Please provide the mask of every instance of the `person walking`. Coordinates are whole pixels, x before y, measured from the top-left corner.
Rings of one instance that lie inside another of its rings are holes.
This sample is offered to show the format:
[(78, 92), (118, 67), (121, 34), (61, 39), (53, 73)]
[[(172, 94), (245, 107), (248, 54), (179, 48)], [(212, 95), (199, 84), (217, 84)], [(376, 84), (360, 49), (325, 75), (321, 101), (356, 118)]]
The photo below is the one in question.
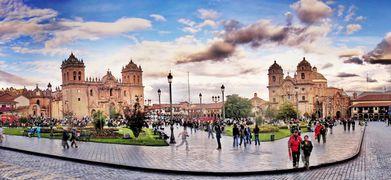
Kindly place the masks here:
[(342, 119), (343, 127), (344, 127), (344, 131), (346, 131), (346, 128), (347, 124), (346, 119)]
[(41, 137), (41, 127), (38, 125), (36, 128), (37, 137), (40, 139)]
[(351, 121), (351, 119), (348, 119), (347, 126), (348, 131), (350, 131)]
[(333, 132), (334, 120), (330, 119), (327, 123), (328, 123), (328, 126), (330, 130), (330, 134), (333, 134)]
[(304, 141), (301, 142), (301, 149), (303, 153), (304, 157), (303, 161), (306, 168), (309, 169), (309, 161), (310, 157), (313, 147), (312, 142), (310, 140), (308, 135), (305, 135), (304, 137)]
[(290, 137), (288, 141), (288, 149), (290, 158), (292, 159), (294, 169), (299, 167), (300, 151), (300, 145), (302, 140), (300, 136), (299, 137), (298, 132), (296, 129), (293, 134)]
[(213, 127), (211, 122), (209, 122), (207, 126), (208, 134), (208, 140), (211, 136), (213, 140), (214, 138), (213, 131)]
[(233, 133), (233, 145), (234, 149), (236, 147), (238, 147), (238, 142), (239, 144), (238, 140), (239, 136), (239, 129), (235, 123), (233, 126), (233, 131), (232, 129)]
[(256, 145), (260, 146), (259, 134), (260, 130), (257, 124), (256, 124), (254, 129), (253, 130), (255, 141), (255, 146), (258, 146)]
[(387, 119), (388, 125), (389, 127), (391, 124), (391, 118), (387, 118), (388, 120)]
[(323, 143), (327, 142), (326, 141), (325, 136), (326, 136), (326, 132), (325, 128), (321, 123), (317, 122), (315, 129), (315, 137), (317, 140), (319, 144), (320, 142), (321, 135), (323, 139)]
[(218, 145), (217, 150), (221, 150), (221, 132), (222, 134), (221, 128), (219, 124), (219, 122), (215, 127), (216, 138), (217, 142)]
[(78, 149), (78, 147), (76, 143), (77, 135), (77, 131), (74, 127), (71, 131), (71, 139), (70, 137), (71, 145), (72, 149), (74, 145), (76, 149), (77, 147)]
[(355, 119), (352, 119), (351, 126), (352, 124), (352, 130), (355, 131)]
[(62, 143), (63, 149), (69, 149), (68, 138), (69, 140), (69, 135), (67, 130), (65, 129), (63, 130), (62, 139)]
[(251, 144), (251, 131), (250, 127), (246, 125), (245, 130), (246, 142), (247, 144)]
[(176, 146), (176, 150), (177, 149), (184, 144), (186, 145), (186, 149), (188, 152), (189, 148), (187, 138), (188, 137), (189, 137), (188, 133), (186, 129), (186, 127), (184, 127), (182, 133), (181, 131), (178, 135), (179, 138), (180, 136), (182, 140), (181, 143)]
[(239, 134), (240, 142), (239, 144), (240, 148), (243, 142), (244, 146), (245, 147), (246, 147), (245, 136), (245, 128), (243, 124), (241, 126), (240, 124)]

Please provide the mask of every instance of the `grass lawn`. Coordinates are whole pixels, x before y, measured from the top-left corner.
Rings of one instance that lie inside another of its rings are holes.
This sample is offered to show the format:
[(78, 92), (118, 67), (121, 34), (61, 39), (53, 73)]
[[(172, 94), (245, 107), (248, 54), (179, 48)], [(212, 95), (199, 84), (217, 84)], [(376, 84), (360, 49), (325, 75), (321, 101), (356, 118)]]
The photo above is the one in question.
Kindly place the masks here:
[[(280, 129), (276, 132), (274, 132), (275, 138), (275, 140), (283, 139), (284, 138), (289, 137), (291, 134), (289, 129)], [(270, 141), (270, 137), (272, 133), (260, 133), (260, 141), (265, 142), (266, 142)], [(230, 136), (232, 136), (232, 131), (233, 127), (231, 126), (226, 126), (225, 129), (225, 135)], [(306, 128), (302, 128), (302, 133), (308, 132)], [(254, 136), (252, 139), (254, 140)], [(251, 128), (253, 128), (252, 126)]]
[[(130, 134), (131, 139), (113, 138), (91, 138), (89, 142), (106, 143), (118, 144), (133, 145), (155, 146), (166, 146), (168, 145), (166, 141), (161, 139), (156, 139), (154, 138), (158, 136), (157, 135), (153, 135), (153, 131), (152, 130), (148, 128), (144, 128), (143, 130), (144, 132), (139, 135), (138, 139), (135, 139), (133, 133), (130, 129), (126, 128), (120, 128), (118, 132), (118, 133), (122, 135), (126, 133)], [(9, 135), (23, 136), (23, 131), (28, 128), (4, 128), (3, 133)], [(50, 138), (50, 133), (41, 133), (41, 137), (44, 138)], [(54, 139), (61, 139), (62, 135), (61, 133), (55, 133)]]

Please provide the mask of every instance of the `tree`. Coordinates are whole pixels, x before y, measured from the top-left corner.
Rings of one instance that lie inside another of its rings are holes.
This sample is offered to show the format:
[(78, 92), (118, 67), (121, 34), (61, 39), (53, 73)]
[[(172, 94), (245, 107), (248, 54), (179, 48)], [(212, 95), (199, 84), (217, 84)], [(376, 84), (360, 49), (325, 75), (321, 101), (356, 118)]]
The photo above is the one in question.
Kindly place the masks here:
[(268, 120), (273, 119), (277, 118), (276, 117), (276, 114), (277, 110), (269, 106), (265, 109), (264, 114), (265, 118), (270, 119)]
[(133, 111), (131, 109), (127, 108), (124, 110), (125, 117), (127, 121), (127, 126), (132, 130), (135, 137), (138, 138), (139, 135), (142, 130), (143, 127), (146, 126), (146, 118), (145, 113), (140, 110), (140, 106), (138, 102), (138, 101), (134, 104)]
[(121, 114), (118, 112), (117, 112), (115, 108), (111, 107), (109, 111), (109, 115), (110, 119), (118, 119), (119, 118)]
[(97, 129), (102, 130), (105, 124), (105, 121), (107, 117), (105, 116), (101, 110), (99, 110), (95, 112), (92, 116), (94, 121), (94, 125), (95, 129)]
[(225, 103), (225, 113), (226, 117), (236, 119), (242, 118), (246, 118), (250, 116), (251, 114), (252, 105), (250, 100), (246, 98), (240, 97), (239, 95), (235, 94), (227, 96), (227, 100)]
[(297, 116), (297, 111), (293, 106), (291, 103), (287, 102), (285, 103), (283, 103), (280, 107), (277, 114), (277, 119), (284, 119), (284, 120), (292, 118), (296, 118)]

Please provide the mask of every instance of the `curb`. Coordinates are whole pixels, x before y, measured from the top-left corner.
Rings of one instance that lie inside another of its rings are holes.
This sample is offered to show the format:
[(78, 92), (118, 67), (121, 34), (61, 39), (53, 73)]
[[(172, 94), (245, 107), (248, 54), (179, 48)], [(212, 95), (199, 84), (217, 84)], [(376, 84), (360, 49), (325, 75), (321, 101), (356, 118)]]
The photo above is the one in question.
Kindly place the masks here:
[[(136, 171), (149, 172), (170, 174), (183, 175), (206, 176), (237, 176), (260, 175), (273, 175), (287, 173), (299, 172), (303, 172), (308, 171), (303, 167), (292, 169), (281, 169), (261, 171), (236, 172), (216, 172), (194, 171), (173, 170), (165, 169), (150, 168), (146, 167), (132, 166), (117, 164), (93, 161), (74, 158), (61, 156), (30, 151), (26, 150), (7, 147), (0, 146), (0, 149), (2, 149), (33, 155), (63, 160), (73, 162), (91, 165), (97, 165), (112, 168), (124, 169), (129, 170)], [(364, 136), (366, 127), (364, 126), (359, 147), (356, 151), (352, 156), (342, 160), (332, 162), (324, 163), (314, 166), (310, 166), (310, 170), (322, 168), (347, 162), (356, 158), (360, 155)]]

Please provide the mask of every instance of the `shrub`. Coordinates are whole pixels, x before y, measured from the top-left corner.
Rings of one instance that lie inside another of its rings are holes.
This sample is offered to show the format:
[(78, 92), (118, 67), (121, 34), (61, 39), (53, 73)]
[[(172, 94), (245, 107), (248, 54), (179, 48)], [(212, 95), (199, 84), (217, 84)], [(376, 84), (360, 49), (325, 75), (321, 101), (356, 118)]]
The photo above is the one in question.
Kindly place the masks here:
[(94, 119), (93, 123), (96, 130), (97, 129), (102, 130), (105, 124), (105, 121), (106, 117), (103, 113), (103, 112), (99, 110), (100, 111), (95, 112), (93, 115), (93, 121)]
[(279, 127), (272, 125), (264, 125), (260, 126), (260, 133), (268, 133), (277, 132), (279, 131)]

